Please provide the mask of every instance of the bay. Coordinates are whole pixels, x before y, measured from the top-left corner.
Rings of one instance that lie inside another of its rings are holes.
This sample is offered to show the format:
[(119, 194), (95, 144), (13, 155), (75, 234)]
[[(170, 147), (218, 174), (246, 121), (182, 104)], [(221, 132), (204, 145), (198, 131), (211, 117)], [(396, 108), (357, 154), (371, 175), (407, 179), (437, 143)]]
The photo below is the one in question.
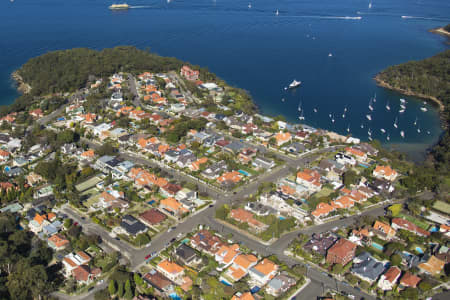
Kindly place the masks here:
[[(432, 56), (448, 48), (445, 38), (428, 32), (432, 28), (450, 23), (450, 2), (437, 0), (421, 1), (399, 0), (374, 0), (370, 9), (366, 0), (317, 1), (271, 0), (246, 1), (242, 0), (213, 1), (201, 0), (173, 0), (169, 2), (160, 0), (129, 0), (131, 7), (128, 11), (109, 11), (108, 6), (114, 2), (102, 0), (17, 0), (0, 2), (0, 104), (9, 104), (18, 96), (10, 76), (11, 72), (18, 68), (30, 58), (49, 51), (77, 47), (100, 49), (120, 45), (134, 45), (142, 49), (149, 48), (160, 55), (173, 56), (208, 68), (231, 84), (249, 91), (262, 112), (269, 115), (283, 115), (291, 122), (298, 122), (300, 100), (306, 124), (347, 134), (347, 127), (353, 136), (366, 140), (370, 129), (372, 136), (386, 145), (402, 150), (417, 160), (423, 157), (425, 150), (436, 142), (442, 132), (437, 109), (426, 103), (427, 112), (422, 112), (423, 100), (412, 97), (404, 97), (397, 93), (376, 86), (373, 78), (376, 73), (391, 65)], [(294, 90), (283, 90), (293, 79), (302, 80), (302, 85)], [(399, 114), (400, 97), (408, 101), (405, 113)], [(374, 112), (368, 110), (369, 100), (376, 94)], [(398, 130), (392, 125), (398, 117)], [(368, 112), (373, 121), (366, 120)], [(401, 129), (405, 134), (404, 140), (400, 135)], [(347, 107), (345, 118), (341, 117)], [(385, 109), (388, 102), (391, 110)], [(330, 113), (336, 122), (331, 122)], [(386, 139), (388, 133), (391, 141)]]

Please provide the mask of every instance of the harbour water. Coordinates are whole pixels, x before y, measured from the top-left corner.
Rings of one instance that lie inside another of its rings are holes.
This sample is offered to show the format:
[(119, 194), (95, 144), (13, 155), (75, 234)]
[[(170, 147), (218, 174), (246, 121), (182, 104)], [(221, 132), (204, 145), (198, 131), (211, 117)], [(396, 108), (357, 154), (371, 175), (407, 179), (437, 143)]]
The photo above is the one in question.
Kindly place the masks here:
[[(298, 104), (301, 100), (306, 124), (347, 134), (347, 127), (353, 136), (367, 140), (369, 127), (373, 138), (406, 152), (413, 158), (420, 158), (428, 147), (436, 142), (441, 132), (437, 109), (427, 103), (427, 112), (420, 111), (424, 101), (413, 97), (404, 97), (397, 93), (377, 87), (373, 79), (374, 75), (385, 67), (415, 59), (422, 59), (436, 54), (448, 48), (444, 37), (427, 32), (432, 28), (450, 23), (450, 2), (438, 0), (421, 1), (399, 0), (374, 0), (369, 10), (367, 0), (305, 0), (266, 0), (250, 1), (234, 0), (171, 0), (129, 0), (130, 9), (123, 11), (112, 11), (107, 8), (113, 2), (102, 0), (39, 0), (17, 0), (0, 2), (0, 104), (9, 104), (18, 96), (9, 75), (30, 58), (52, 50), (82, 47), (98, 49), (120, 45), (134, 45), (142, 49), (149, 48), (160, 55), (177, 57), (195, 64), (207, 67), (229, 83), (249, 91), (262, 112), (271, 115), (283, 115), (290, 121), (299, 122)], [(283, 90), (293, 79), (302, 80), (302, 85), (294, 90)], [(373, 103), (372, 122), (367, 119), (369, 99), (375, 95), (377, 100)], [(405, 113), (399, 114), (400, 97), (407, 100)], [(387, 111), (385, 107), (388, 100), (392, 110)], [(392, 126), (398, 117), (398, 129)], [(399, 133), (403, 130), (405, 134), (404, 140)], [(347, 107), (345, 118), (341, 117)], [(412, 125), (417, 117), (417, 126)]]

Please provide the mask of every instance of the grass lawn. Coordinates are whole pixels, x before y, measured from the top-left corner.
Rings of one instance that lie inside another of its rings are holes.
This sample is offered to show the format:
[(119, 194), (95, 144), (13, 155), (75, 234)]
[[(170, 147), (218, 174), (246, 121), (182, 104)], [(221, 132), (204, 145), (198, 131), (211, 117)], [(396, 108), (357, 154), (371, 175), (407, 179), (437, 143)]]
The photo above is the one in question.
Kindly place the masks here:
[(318, 199), (318, 198), (325, 197), (331, 194), (332, 192), (333, 194), (333, 190), (329, 188), (325, 187), (314, 195), (314, 197)]
[(98, 189), (94, 187), (94, 188), (89, 189), (80, 194), (82, 196), (86, 196), (91, 197), (99, 193)]
[[(439, 211), (443, 212), (447, 214), (450, 214), (450, 204), (446, 203), (442, 201), (437, 201), (433, 204), (433, 208)], [(449, 180), (450, 182), (450, 179)], [(450, 186), (450, 183), (449, 184)]]
[(83, 205), (87, 208), (89, 208), (93, 206), (93, 205), (98, 203), (99, 199), (101, 194), (99, 193), (96, 194), (92, 196), (83, 203)]
[(425, 222), (414, 217), (409, 215), (401, 214), (400, 213), (399, 217), (403, 218), (413, 223), (421, 228), (425, 230), (427, 230), (430, 225), (429, 223)]

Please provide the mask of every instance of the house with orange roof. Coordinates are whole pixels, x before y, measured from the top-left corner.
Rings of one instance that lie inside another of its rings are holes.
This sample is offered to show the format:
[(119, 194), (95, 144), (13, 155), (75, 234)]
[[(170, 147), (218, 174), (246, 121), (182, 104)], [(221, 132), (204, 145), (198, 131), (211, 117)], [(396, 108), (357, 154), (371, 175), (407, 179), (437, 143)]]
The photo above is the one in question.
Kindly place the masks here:
[(431, 235), (430, 232), (425, 230), (421, 228), (415, 224), (405, 219), (401, 218), (395, 218), (391, 220), (391, 225), (393, 229), (397, 230), (401, 229), (409, 231), (414, 233), (420, 236), (426, 237)]
[(82, 159), (92, 160), (93, 159), (95, 155), (94, 150), (90, 149), (89, 150), (82, 152), (80, 155)]
[(253, 229), (257, 232), (260, 232), (266, 230), (269, 226), (255, 219), (252, 213), (242, 208), (238, 208), (236, 209), (231, 210), (230, 215), (231, 218), (241, 223), (246, 223)]
[(179, 217), (183, 215), (185, 213), (190, 212), (183, 205), (174, 198), (173, 197), (170, 197), (163, 199), (160, 201), (159, 208), (173, 216), (177, 216)]
[(317, 171), (309, 169), (304, 169), (304, 170), (297, 173), (296, 182), (306, 187), (311, 191), (319, 191), (322, 187), (322, 185), (320, 181), (321, 176)]
[(64, 269), (65, 269), (65, 276), (68, 277), (72, 275), (72, 271), (78, 267), (79, 266), (84, 265), (88, 265), (88, 264), (91, 259), (91, 258), (88, 254), (83, 251), (79, 251), (75, 253), (70, 253), (64, 257), (62, 261)]
[(227, 245), (224, 244), (215, 254), (215, 260), (218, 262), (219, 266), (217, 269), (220, 271), (223, 270), (232, 264), (234, 260), (239, 254), (239, 244)]
[(37, 213), (36, 213), (35, 217), (30, 222), (28, 225), (30, 230), (31, 231), (36, 234), (37, 234), (42, 231), (43, 227), (49, 224), (50, 223), (46, 220), (46, 216), (45, 215), (41, 215)]
[(184, 268), (173, 262), (168, 260), (169, 259), (166, 259), (162, 261), (157, 265), (157, 270), (172, 281), (178, 284), (182, 284), (182, 279), (184, 275)]
[(233, 300), (255, 300), (255, 299), (250, 292), (246, 292), (244, 293), (238, 292), (230, 299)]
[(84, 118), (84, 123), (88, 124), (92, 124), (96, 121), (97, 117), (97, 115), (93, 113), (88, 113), (84, 115), (81, 116)]
[(64, 237), (59, 234), (55, 234), (48, 238), (47, 242), (49, 246), (50, 247), (56, 251), (59, 251), (65, 248), (69, 243), (69, 241)]
[(398, 173), (389, 166), (385, 166), (377, 165), (373, 172), (373, 176), (380, 179), (384, 179), (389, 181), (393, 181), (398, 177)]
[(328, 214), (335, 210), (335, 209), (332, 205), (322, 202), (317, 205), (315, 210), (311, 213), (315, 218), (322, 218), (328, 216)]
[(439, 274), (443, 269), (445, 265), (445, 262), (437, 258), (436, 256), (432, 255), (428, 260), (427, 262), (422, 263), (418, 265), (418, 267), (420, 271), (428, 274), (434, 276), (439, 275)]
[(276, 145), (279, 147), (284, 144), (290, 142), (292, 139), (292, 135), (288, 132), (280, 132), (275, 135)]
[(10, 123), (10, 124), (14, 122), (16, 118), (15, 117), (16, 114), (12, 113), (10, 114), (9, 114), (1, 118), (0, 119), (0, 123), (7, 122), (5, 123)]
[(226, 172), (217, 178), (217, 182), (224, 185), (227, 184), (235, 184), (239, 182), (242, 178), (242, 177), (239, 172), (235, 171), (230, 171), (232, 172)]
[(327, 253), (326, 262), (333, 264), (340, 264), (344, 266), (354, 258), (357, 245), (353, 243), (346, 239), (340, 238), (332, 247), (328, 249)]
[(347, 147), (346, 149), (345, 147), (346, 154), (355, 157), (356, 160), (360, 162), (365, 162), (367, 159), (367, 153), (364, 152), (358, 149), (351, 147)]
[(122, 210), (128, 207), (130, 205), (124, 199), (124, 192), (113, 190), (104, 190), (100, 195), (98, 203), (98, 206), (104, 208), (112, 208), (117, 207)]
[(124, 115), (129, 115), (134, 109), (134, 107), (132, 106), (124, 106), (120, 108), (119, 108), (116, 114), (117, 116)]
[(390, 290), (392, 290), (394, 286), (399, 278), (401, 274), (401, 270), (397, 267), (396, 266), (392, 266), (383, 274), (382, 274), (377, 284), (379, 288), (385, 291)]
[(199, 78), (199, 74), (201, 73), (197, 70), (192, 70), (189, 66), (185, 65), (181, 68), (180, 73), (180, 75), (186, 78), (187, 80), (192, 81), (197, 81)]
[(201, 165), (206, 164), (208, 162), (208, 158), (204, 157), (201, 158), (191, 164), (189, 167), (191, 171), (196, 171), (200, 170)]
[(0, 149), (0, 161), (7, 161), (10, 157), (11, 156), (10, 152)]
[(101, 274), (101, 269), (99, 268), (95, 268), (91, 269), (88, 265), (81, 265), (72, 270), (72, 275), (75, 280), (80, 284), (88, 284), (92, 282), (95, 278)]
[(39, 108), (37, 109), (32, 110), (28, 113), (35, 119), (38, 119), (44, 116), (44, 115), (41, 109)]
[(360, 190), (352, 190), (348, 196), (354, 201), (359, 203), (363, 202), (367, 200), (367, 196), (359, 191)]
[(418, 284), (421, 280), (421, 278), (415, 275), (408, 271), (402, 276), (402, 277), (400, 281), (400, 287), (403, 288), (411, 287), (412, 288), (416, 288)]
[(336, 209), (348, 209), (352, 207), (353, 207), (355, 202), (353, 200), (346, 196), (342, 196), (331, 202), (331, 205)]
[(374, 232), (378, 237), (383, 239), (386, 240), (390, 240), (394, 238), (396, 234), (396, 230), (395, 230), (389, 225), (383, 222), (377, 220), (374, 224), (373, 226)]
[(44, 180), (43, 177), (33, 172), (30, 172), (26, 177), (27, 181), (30, 186), (33, 186), (38, 183)]
[(227, 270), (223, 276), (226, 281), (233, 283), (238, 281), (248, 274), (249, 269), (257, 264), (258, 260), (256, 256), (252, 254), (239, 254), (234, 260), (230, 267)]
[(259, 286), (263, 286), (267, 284), (271, 279), (275, 277), (278, 271), (279, 266), (270, 260), (266, 258), (263, 259), (263, 260), (253, 267), (249, 269), (249, 274), (251, 277), (253, 281), (257, 282)]

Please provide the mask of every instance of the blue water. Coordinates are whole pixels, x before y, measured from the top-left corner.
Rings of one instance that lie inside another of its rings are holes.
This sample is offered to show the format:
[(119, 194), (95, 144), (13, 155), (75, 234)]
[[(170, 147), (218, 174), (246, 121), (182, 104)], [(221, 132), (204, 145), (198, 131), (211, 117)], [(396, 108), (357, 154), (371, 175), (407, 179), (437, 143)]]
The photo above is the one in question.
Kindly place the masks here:
[(359, 163), (359, 167), (360, 166), (364, 168), (368, 168), (369, 166), (365, 164), (361, 163)]
[[(400, 95), (377, 87), (371, 78), (379, 71), (390, 65), (431, 56), (447, 48), (444, 37), (426, 32), (431, 28), (450, 23), (450, 2), (439, 0), (418, 1), (404, 0), (377, 0), (369, 11), (367, 0), (308, 0), (252, 1), (252, 9), (247, 9), (248, 1), (175, 0), (168, 4), (166, 0), (129, 0), (129, 5), (146, 7), (113, 12), (106, 8), (112, 1), (98, 0), (39, 0), (0, 1), (0, 103), (11, 103), (17, 95), (9, 75), (30, 58), (52, 50), (80, 47), (88, 47), (98, 49), (120, 45), (134, 45), (143, 49), (148, 47), (158, 54), (177, 57), (207, 67), (231, 84), (248, 90), (264, 114), (274, 115), (283, 114), (291, 121), (298, 121), (298, 104), (301, 99), (307, 124), (345, 133), (348, 126), (354, 136), (366, 139), (369, 126), (373, 137), (387, 142), (380, 129), (384, 127), (391, 137), (390, 144), (417, 156), (437, 140), (441, 131), (436, 110), (429, 107), (427, 114), (420, 111), (421, 100), (406, 96), (408, 103), (406, 112), (399, 117), (399, 130), (392, 126), (398, 113)], [(369, 100), (376, 92), (377, 100), (371, 123), (365, 117)], [(283, 88), (295, 78), (304, 82), (297, 90), (285, 92)], [(418, 133), (412, 124), (417, 116), (422, 133)], [(361, 20), (341, 18), (346, 16), (361, 16)], [(403, 129), (407, 135), (404, 141), (398, 134)], [(392, 109), (388, 113), (384, 107), (388, 100)], [(345, 107), (349, 108), (344, 120), (341, 116)], [(332, 123), (328, 116), (331, 112), (337, 121)], [(414, 16), (403, 20), (401, 15)], [(319, 113), (313, 114), (313, 108), (317, 108)], [(278, 8), (279, 16), (274, 13)]]
[(278, 220), (285, 220), (286, 218), (282, 216), (277, 217), (280, 219)]
[(232, 284), (231, 284), (225, 280), (223, 279), (221, 279), (220, 282), (227, 286), (232, 286)]
[(170, 297), (171, 298), (175, 300), (181, 300), (182, 298), (175, 293), (173, 293), (169, 295)]
[(238, 170), (239, 173), (243, 174), (243, 175), (248, 177), (249, 175), (249, 173), (243, 170)]
[(422, 249), (420, 247), (416, 246), (415, 249), (419, 254), (423, 254), (424, 253)]

